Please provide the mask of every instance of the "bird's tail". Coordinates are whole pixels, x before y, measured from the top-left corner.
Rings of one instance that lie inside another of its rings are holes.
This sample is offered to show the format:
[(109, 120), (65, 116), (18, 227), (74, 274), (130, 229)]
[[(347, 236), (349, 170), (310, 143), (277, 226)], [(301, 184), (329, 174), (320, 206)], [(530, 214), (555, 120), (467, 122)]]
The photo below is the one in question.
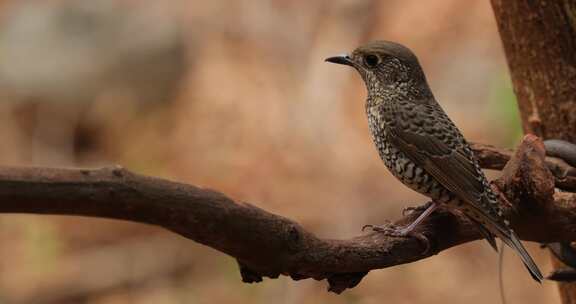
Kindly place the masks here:
[(525, 266), (528, 270), (533, 278), (535, 280), (540, 283), (542, 282), (544, 278), (541, 272), (536, 264), (530, 255), (524, 247), (516, 235), (513, 230), (509, 229), (507, 233), (498, 233), (498, 237), (507, 245), (511, 248), (518, 254)]
[[(478, 210), (476, 214), (483, 222), (486, 228), (493, 234), (499, 238), (508, 246), (516, 252), (535, 281), (541, 283), (544, 278), (538, 267), (520, 241), (513, 230), (509, 226), (508, 222), (506, 221), (490, 215), (482, 210)], [(487, 202), (489, 206), (493, 204), (492, 200)]]

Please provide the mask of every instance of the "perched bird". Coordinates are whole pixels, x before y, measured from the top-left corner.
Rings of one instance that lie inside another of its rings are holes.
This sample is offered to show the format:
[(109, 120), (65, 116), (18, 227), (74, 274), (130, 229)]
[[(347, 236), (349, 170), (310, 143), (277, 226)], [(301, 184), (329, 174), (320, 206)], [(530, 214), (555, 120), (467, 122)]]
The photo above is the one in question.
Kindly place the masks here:
[(397, 43), (386, 41), (374, 41), (358, 48), (349, 55), (345, 54), (325, 59), (329, 62), (351, 66), (359, 72), (365, 83), (368, 92), (365, 108), (372, 137), (381, 158), (394, 176), (407, 186), (416, 191), (431, 198), (432, 201), (413, 223), (403, 228), (379, 229), (395, 235), (406, 236), (441, 204), (454, 213), (462, 214), (474, 223), (493, 248), (497, 250), (494, 236), (498, 237), (518, 254), (534, 279), (540, 283), (544, 277), (505, 219), (497, 197), (480, 168), (470, 147), (459, 130), (436, 101), (428, 85), (423, 71), (416, 56), (407, 48)]

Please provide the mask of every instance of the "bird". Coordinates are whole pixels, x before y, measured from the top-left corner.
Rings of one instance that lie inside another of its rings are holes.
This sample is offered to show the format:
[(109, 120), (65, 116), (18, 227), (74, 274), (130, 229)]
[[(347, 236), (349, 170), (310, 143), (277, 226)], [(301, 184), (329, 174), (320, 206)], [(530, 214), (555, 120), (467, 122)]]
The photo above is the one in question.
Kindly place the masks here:
[(353, 67), (360, 75), (364, 82), (367, 90), (365, 109), (371, 136), (380, 157), (391, 173), (405, 185), (432, 199), (414, 222), (404, 227), (389, 227), (385, 229), (374, 229), (398, 236), (406, 236), (412, 233), (417, 226), (441, 205), (452, 213), (462, 215), (475, 224), (479, 231), (494, 249), (498, 252), (495, 237), (499, 238), (516, 252), (535, 281), (542, 282), (543, 278), (542, 273), (513, 230), (505, 216), (497, 195), (491, 187), (469, 145), (460, 131), (436, 100), (429, 86), (422, 68), (416, 55), (408, 48), (396, 42), (379, 40), (368, 43), (357, 48), (351, 53), (325, 58), (327, 62)]

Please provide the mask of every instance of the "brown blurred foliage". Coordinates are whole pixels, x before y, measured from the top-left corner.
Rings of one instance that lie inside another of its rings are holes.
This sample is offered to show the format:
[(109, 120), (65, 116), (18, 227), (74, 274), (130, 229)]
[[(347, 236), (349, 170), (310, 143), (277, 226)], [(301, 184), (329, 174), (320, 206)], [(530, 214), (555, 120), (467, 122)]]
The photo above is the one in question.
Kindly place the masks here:
[[(296, 220), (321, 236), (338, 238), (358, 234), (362, 225), (399, 217), (402, 207), (423, 203), (423, 198), (400, 185), (383, 167), (370, 141), (363, 111), (364, 88), (354, 72), (323, 63), (325, 57), (353, 49), (358, 44), (373, 39), (395, 40), (412, 48), (419, 56), (438, 100), (471, 141), (511, 146), (518, 131), (500, 43), (489, 4), (484, 1), (373, 1), (301, 1), (263, 0), (243, 1), (63, 0), (41, 1), (5, 0), (0, 2), (0, 162), (4, 165), (91, 166), (119, 163), (135, 171), (213, 188)], [(370, 273), (358, 287), (339, 296), (327, 293), (324, 285), (310, 280), (297, 282), (284, 278), (253, 285), (242, 284), (233, 259), (153, 227), (105, 220), (49, 216), (3, 215), (0, 220), (0, 303), (398, 303), (493, 303), (498, 301), (496, 255), (483, 242), (461, 246), (421, 262)], [(554, 285), (536, 288), (515, 259), (505, 260), (506, 293), (513, 302), (538, 303), (558, 301)], [(543, 267), (548, 261), (535, 245), (530, 249)]]

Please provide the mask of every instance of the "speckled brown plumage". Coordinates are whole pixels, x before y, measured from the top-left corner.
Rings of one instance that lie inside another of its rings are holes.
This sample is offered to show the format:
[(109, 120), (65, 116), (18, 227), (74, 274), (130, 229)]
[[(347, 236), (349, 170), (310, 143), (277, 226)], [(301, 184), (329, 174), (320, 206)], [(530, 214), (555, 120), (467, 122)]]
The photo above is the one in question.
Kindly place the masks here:
[[(384, 41), (377, 41), (357, 48), (350, 56), (346, 55), (328, 58), (329, 62), (344, 64), (354, 67), (361, 75), (366, 85), (368, 93), (365, 107), (371, 135), (380, 156), (392, 174), (408, 187), (431, 198), (434, 203), (430, 210), (424, 216), (432, 212), (437, 204), (443, 204), (449, 207), (451, 211), (461, 213), (477, 224), (480, 230), (492, 246), (496, 249), (493, 236), (497, 236), (518, 253), (534, 278), (538, 281), (542, 281), (542, 274), (514, 233), (503, 216), (502, 210), (496, 195), (490, 186), (468, 144), (458, 129), (436, 101), (428, 85), (417, 58), (409, 49), (396, 43)], [(408, 233), (414, 225), (402, 232)]]

